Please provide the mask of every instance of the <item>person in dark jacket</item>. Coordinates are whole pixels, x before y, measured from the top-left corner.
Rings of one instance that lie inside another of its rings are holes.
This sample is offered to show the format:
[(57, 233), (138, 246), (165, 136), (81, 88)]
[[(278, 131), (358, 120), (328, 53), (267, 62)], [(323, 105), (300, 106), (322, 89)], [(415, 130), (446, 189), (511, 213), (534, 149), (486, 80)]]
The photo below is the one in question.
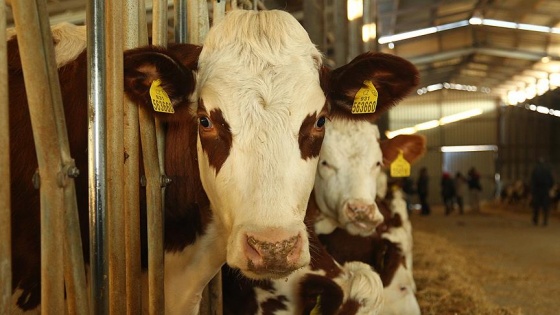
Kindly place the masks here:
[(445, 215), (449, 215), (453, 210), (455, 194), (455, 188), (453, 180), (448, 172), (443, 172), (441, 180), (441, 195), (444, 203), (445, 209)]
[(544, 159), (540, 158), (531, 175), (531, 187), (532, 199), (531, 203), (533, 211), (532, 221), (534, 225), (538, 225), (539, 217), (541, 210), (543, 215), (543, 226), (546, 226), (548, 222), (548, 218), (550, 202), (549, 192), (555, 183), (550, 168), (545, 164)]
[(480, 175), (475, 167), (471, 167), (467, 174), (467, 181), (469, 192), (469, 196), (472, 212), (480, 212), (480, 192), (482, 191), (482, 187), (480, 183)]
[(417, 191), (421, 205), (421, 215), (430, 215), (431, 211), (430, 207), (427, 201), (428, 193), (429, 179), (427, 169), (426, 167), (422, 167), (419, 172), (419, 177), (416, 184), (417, 188)]

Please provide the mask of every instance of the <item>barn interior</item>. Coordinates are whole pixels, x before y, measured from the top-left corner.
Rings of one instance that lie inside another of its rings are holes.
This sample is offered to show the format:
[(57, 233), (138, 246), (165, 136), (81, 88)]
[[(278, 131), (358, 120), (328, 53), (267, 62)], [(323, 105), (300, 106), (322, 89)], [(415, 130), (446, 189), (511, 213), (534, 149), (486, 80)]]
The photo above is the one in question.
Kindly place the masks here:
[[(421, 168), (427, 168), (430, 177), (428, 202), (434, 205), (442, 205), (440, 179), (444, 173), (466, 173), (473, 167), (480, 172), (482, 189), (481, 196), (483, 204), (489, 207), (502, 200), (505, 191), (519, 181), (529, 186), (533, 169), (539, 160), (544, 160), (553, 171), (556, 182), (560, 181), (560, 1), (556, 0), (236, 0), (238, 7), (248, 9), (269, 10), (276, 9), (290, 12), (301, 23), (324, 56), (326, 64), (333, 67), (344, 64), (363, 52), (372, 51), (398, 55), (412, 62), (420, 72), (419, 85), (405, 100), (379, 119), (378, 124), (383, 139), (389, 139), (401, 134), (421, 134), (427, 139), (427, 150), (423, 158), (412, 166), (410, 178), (416, 180)], [(66, 22), (82, 25), (86, 22), (86, 0), (46, 0), (51, 25)], [(173, 41), (185, 41), (172, 29), (176, 24), (174, 12), (180, 0), (168, 0), (169, 38)], [(152, 3), (147, 0), (147, 21), (151, 23)], [(7, 6), (7, 23), (9, 28), (15, 23)], [(419, 212), (418, 197), (412, 197), (415, 207), (412, 214)], [(208, 8), (211, 17), (213, 0), (207, 0)], [(500, 314), (519, 314), (505, 312)]]
[[(557, 89), (560, 84), (560, 2), (553, 0), (373, 0), (346, 1), (324, 0), (277, 0), (237, 1), (244, 8), (277, 9), (289, 11), (302, 23), (331, 66), (341, 64), (366, 51), (376, 51), (398, 55), (411, 61), (420, 70), (420, 83), (416, 92), (378, 122), (384, 136), (412, 133), (424, 134), (428, 140), (428, 151), (425, 159), (412, 168), (415, 175), (421, 167), (427, 167), (434, 178), (439, 178), (443, 172), (465, 172), (471, 167), (476, 167), (482, 174), (485, 198), (496, 197), (503, 188), (519, 180), (527, 183), (533, 166), (539, 158), (544, 158), (556, 169), (560, 169), (560, 143), (557, 136), (560, 132), (560, 93)], [(49, 0), (47, 7), (52, 25), (63, 21), (83, 25), (86, 17), (86, 0)], [(170, 34), (173, 39), (174, 1), (168, 1)], [(147, 3), (147, 20), (151, 20), (151, 4)], [(439, 190), (437, 181), (432, 181), (432, 191)], [(430, 196), (432, 202), (439, 203), (439, 196)], [(14, 22), (8, 9), (8, 26)], [(213, 6), (208, 1), (210, 13)]]

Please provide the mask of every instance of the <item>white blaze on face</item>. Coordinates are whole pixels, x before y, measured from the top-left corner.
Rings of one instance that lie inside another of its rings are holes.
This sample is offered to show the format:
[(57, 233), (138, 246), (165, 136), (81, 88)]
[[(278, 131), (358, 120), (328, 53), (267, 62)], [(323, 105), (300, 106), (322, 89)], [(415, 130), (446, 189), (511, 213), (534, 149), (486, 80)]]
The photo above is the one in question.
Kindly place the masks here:
[(384, 306), (381, 314), (386, 315), (419, 315), (421, 314), (418, 302), (414, 294), (413, 285), (414, 282), (411, 273), (402, 264), (396, 271), (390, 285), (384, 288)]
[(327, 129), (320, 156), (319, 164), (314, 187), (316, 201), (323, 214), (336, 222), (340, 226), (352, 234), (357, 234), (367, 236), (374, 232), (375, 226), (381, 223), (383, 218), (375, 204), (375, 200), (377, 188), (377, 179), (383, 159), (379, 141), (379, 132), (377, 126), (367, 122), (351, 122), (343, 120), (335, 120), (330, 123)]
[[(303, 121), (312, 121), (308, 129), (312, 130), (325, 105), (325, 97), (319, 83), (320, 55), (299, 23), (287, 13), (278, 11), (258, 12), (237, 10), (228, 14), (223, 22), (209, 33), (199, 59), (198, 94), (200, 101), (198, 115), (209, 119), (219, 132), (207, 132), (205, 128), (199, 128), (198, 155), (202, 183), (209, 198), (217, 221), (229, 236), (227, 247), (227, 261), (231, 266), (239, 268), (248, 276), (256, 278), (281, 275), (309, 263), (307, 234), (303, 220), (317, 165), (319, 147), (311, 156), (300, 144)], [(277, 245), (298, 236), (297, 247), (302, 251), (281, 267), (281, 263), (260, 272), (259, 267), (251, 266), (251, 248), (247, 248), (247, 239), (253, 237), (259, 242)]]

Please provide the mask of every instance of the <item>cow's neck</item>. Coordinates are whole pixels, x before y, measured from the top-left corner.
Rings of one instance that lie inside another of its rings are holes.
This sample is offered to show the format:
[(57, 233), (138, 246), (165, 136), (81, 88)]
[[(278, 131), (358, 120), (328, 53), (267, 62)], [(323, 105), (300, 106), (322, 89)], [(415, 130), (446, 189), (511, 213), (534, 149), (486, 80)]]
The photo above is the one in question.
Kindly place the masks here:
[(204, 234), (211, 219), (211, 213), (208, 198), (202, 186), (199, 174), (196, 145), (198, 125), (195, 117), (185, 112), (184, 119), (173, 121), (167, 125), (165, 164), (168, 176), (173, 180), (166, 190), (165, 203), (165, 250), (170, 251), (180, 251), (188, 245), (193, 244), (199, 236)]

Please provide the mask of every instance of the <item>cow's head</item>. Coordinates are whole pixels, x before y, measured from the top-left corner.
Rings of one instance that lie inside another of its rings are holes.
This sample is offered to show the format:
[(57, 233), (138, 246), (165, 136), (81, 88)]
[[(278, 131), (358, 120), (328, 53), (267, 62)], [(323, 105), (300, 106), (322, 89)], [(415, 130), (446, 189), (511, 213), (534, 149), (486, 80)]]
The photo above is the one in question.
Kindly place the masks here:
[[(416, 160), (424, 151), (425, 140), (421, 137), (414, 135), (398, 136), (393, 139), (381, 141), (378, 128), (368, 120), (374, 120), (379, 113), (386, 110), (407, 94), (416, 83), (414, 66), (395, 56), (380, 54), (363, 54), (341, 69), (334, 70), (330, 83), (332, 103), (345, 103), (351, 106), (358, 88), (362, 86), (359, 80), (371, 80), (379, 95), (376, 112), (367, 117), (366, 121), (357, 122), (346, 119), (333, 119), (327, 129), (319, 160), (318, 170), (315, 181), (315, 197), (318, 205), (325, 218), (316, 225), (317, 233), (328, 234), (338, 227), (342, 227), (352, 234), (366, 236), (374, 233), (375, 227), (383, 221), (383, 217), (377, 208), (375, 201), (377, 186), (376, 180), (382, 167), (387, 166), (397, 158), (400, 149), (409, 162)], [(353, 114), (346, 113), (345, 118), (349, 116)], [(353, 79), (358, 81), (351, 85)]]
[[(159, 79), (163, 88), (169, 96), (176, 112), (175, 116), (163, 116), (163, 120), (176, 123), (196, 119), (196, 141), (199, 176), (212, 208), (214, 221), (220, 238), (227, 239), (227, 264), (240, 269), (249, 278), (284, 277), (292, 271), (309, 263), (310, 258), (307, 232), (303, 221), (310, 193), (313, 188), (319, 153), (328, 119), (369, 119), (372, 115), (355, 117), (350, 114), (352, 105), (347, 99), (360, 88), (366, 78), (378, 81), (388, 94), (380, 96), (377, 115), (399, 97), (406, 94), (416, 80), (417, 72), (411, 64), (397, 57), (386, 57), (380, 62), (369, 62), (375, 55), (361, 56), (364, 62), (330, 72), (324, 69), (320, 54), (296, 19), (287, 13), (279, 11), (250, 11), (234, 10), (209, 32), (202, 48), (188, 46), (191, 53), (182, 52), (176, 46), (166, 50), (152, 47), (131, 52), (125, 60), (127, 94), (136, 100), (149, 103), (148, 90), (154, 80)], [(365, 69), (364, 73), (349, 81), (345, 77), (346, 69)], [(344, 88), (329, 89), (339, 80), (346, 81)], [(387, 70), (399, 67), (400, 72)], [(377, 66), (381, 69), (377, 72), (372, 70)]]

